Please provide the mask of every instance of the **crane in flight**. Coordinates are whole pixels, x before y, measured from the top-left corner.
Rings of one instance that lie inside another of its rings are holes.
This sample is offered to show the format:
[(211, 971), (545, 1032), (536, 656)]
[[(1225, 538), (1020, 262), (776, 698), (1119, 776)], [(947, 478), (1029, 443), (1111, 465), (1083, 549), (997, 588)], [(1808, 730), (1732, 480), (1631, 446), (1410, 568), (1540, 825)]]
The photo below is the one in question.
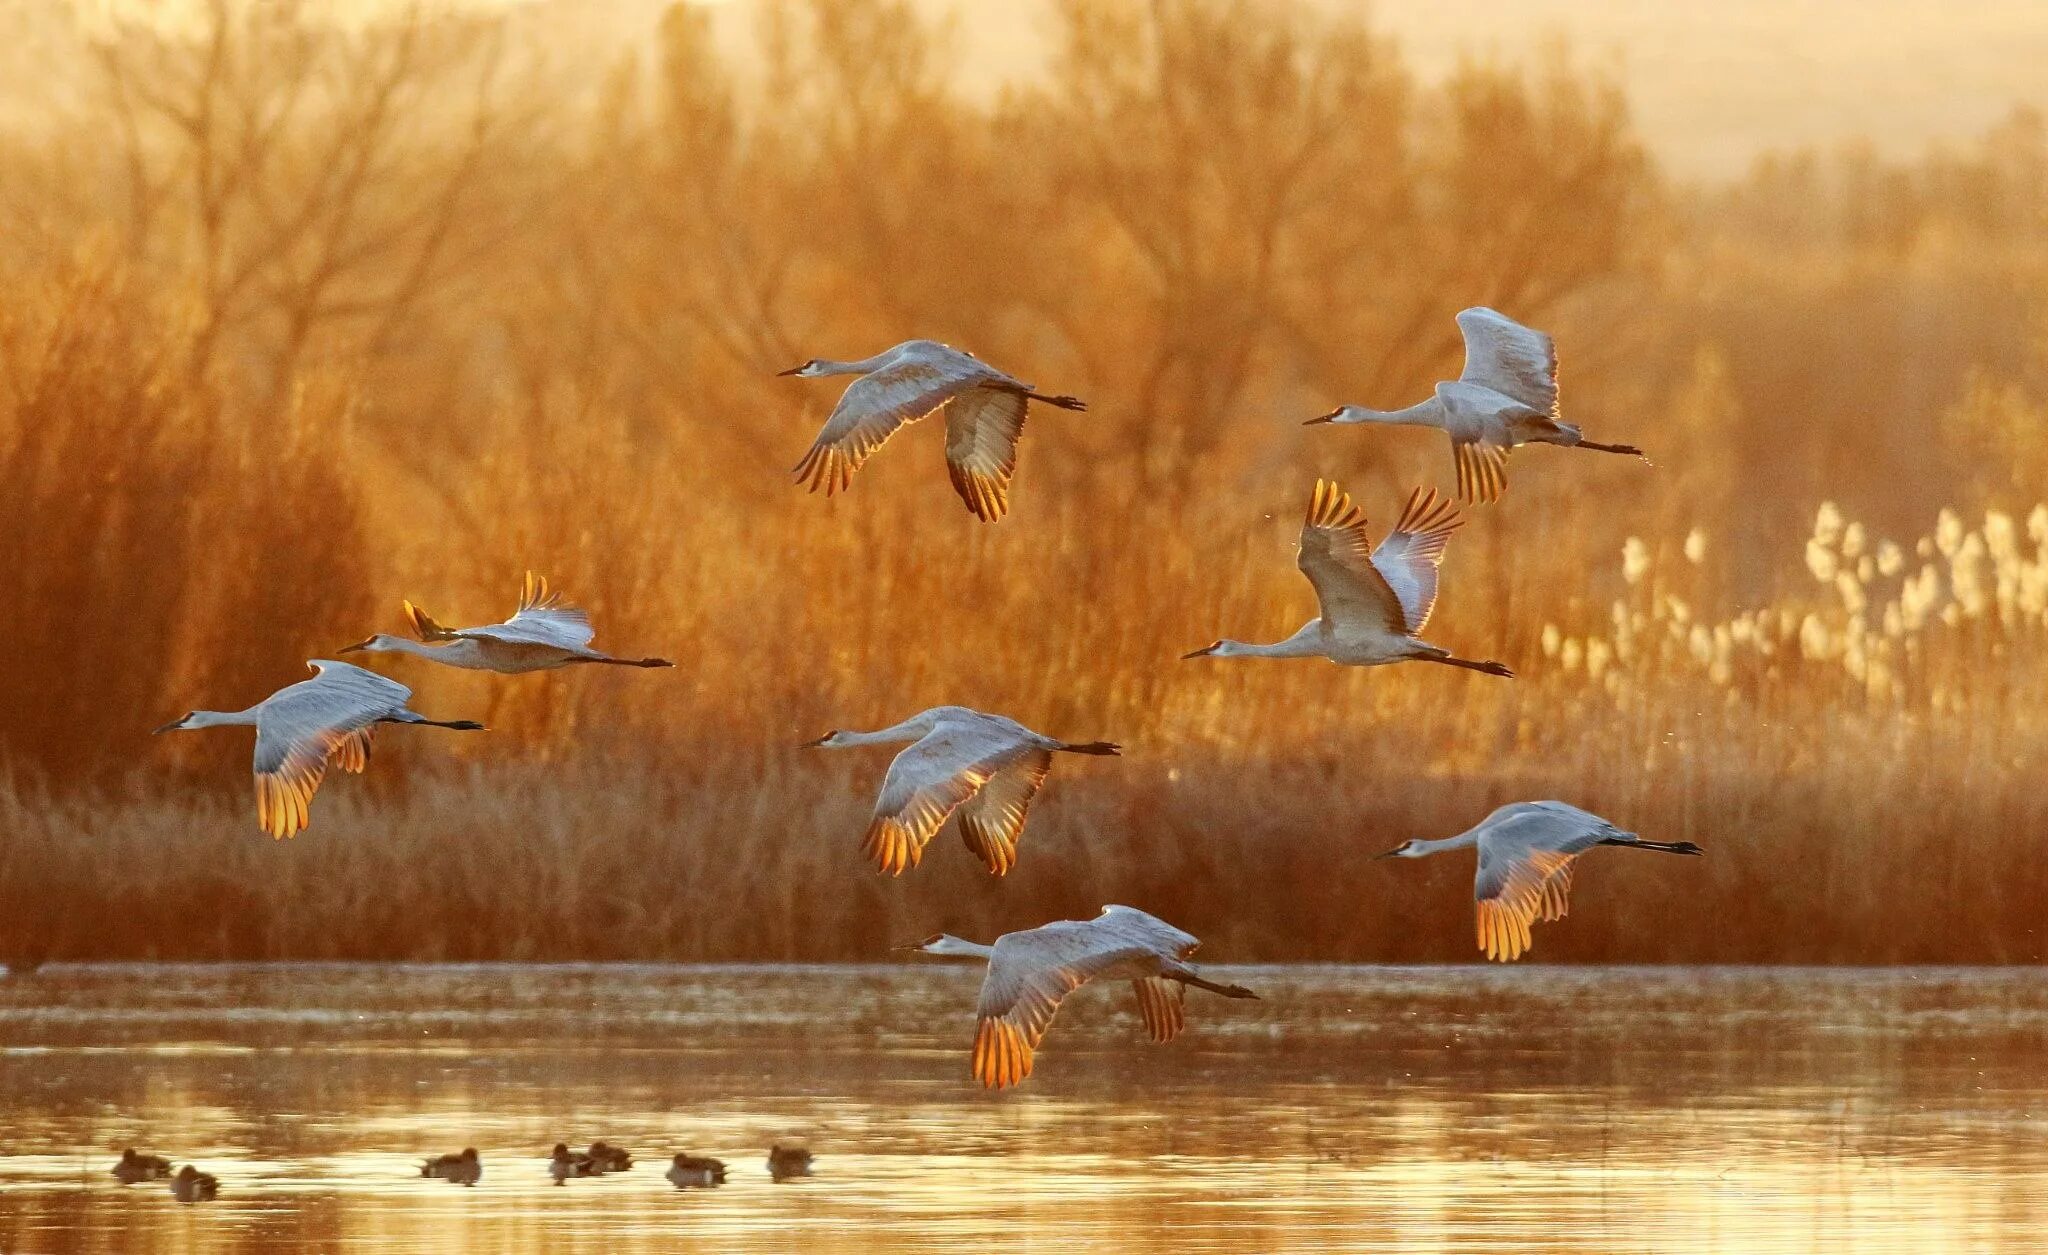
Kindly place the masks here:
[(553, 669), (575, 664), (603, 664), (648, 668), (673, 666), (670, 661), (653, 657), (634, 659), (619, 658), (588, 647), (595, 634), (586, 612), (566, 604), (559, 594), (551, 593), (544, 578), (527, 571), (517, 612), (501, 623), (465, 628), (446, 628), (408, 600), (401, 603), (418, 640), (379, 633), (338, 652), (393, 652), (413, 655), (458, 668), (514, 674)]
[(1496, 809), (1481, 823), (1459, 835), (1437, 840), (1409, 840), (1377, 858), (1421, 858), (1445, 851), (1477, 847), (1475, 895), (1478, 947), (1492, 960), (1507, 962), (1518, 958), (1532, 946), (1531, 926), (1539, 920), (1557, 920), (1566, 916), (1575, 860), (1595, 846), (1614, 846), (1686, 855), (1702, 855), (1703, 849), (1691, 841), (1668, 843), (1645, 840), (1594, 814), (1557, 800), (1512, 803)]
[(1147, 1034), (1156, 1044), (1171, 1041), (1185, 1026), (1185, 987), (1192, 986), (1229, 998), (1257, 999), (1251, 989), (1209, 981), (1186, 959), (1200, 946), (1197, 938), (1145, 912), (1126, 906), (1109, 904), (1092, 921), (1063, 920), (1000, 936), (989, 946), (941, 933), (906, 948), (935, 956), (981, 958), (988, 963), (976, 1008), (977, 1028), (972, 1054), (973, 1075), (987, 1089), (1014, 1086), (1032, 1073), (1034, 1053), (1065, 997), (1096, 978), (1130, 980)]
[(863, 843), (863, 850), (878, 869), (894, 876), (919, 864), (924, 848), (951, 814), (958, 810), (963, 840), (993, 875), (1002, 876), (1016, 863), (1017, 844), (1030, 804), (1050, 771), (1054, 752), (1115, 757), (1121, 748), (1109, 742), (1068, 742), (1039, 734), (1008, 718), (954, 705), (931, 708), (888, 728), (870, 732), (834, 730), (800, 748), (844, 748), (875, 744), (911, 742), (892, 762), (886, 774)]
[(1285, 640), (1263, 645), (1224, 638), (1182, 657), (1322, 657), (1343, 665), (1371, 666), (1404, 661), (1439, 663), (1508, 678), (1514, 673), (1501, 662), (1465, 660), (1419, 638), (1436, 602), (1439, 568), (1449, 537), (1463, 524), (1454, 505), (1418, 488), (1412, 493), (1396, 525), (1376, 548), (1371, 547), (1364, 514), (1334, 482), (1317, 481), (1300, 535), (1297, 565), (1317, 592), (1320, 613)]
[(331, 758), (347, 772), (361, 773), (368, 763), (375, 726), (383, 722), (470, 731), (483, 731), (483, 724), (468, 720), (430, 720), (407, 707), (412, 691), (402, 684), (349, 663), (319, 659), (309, 663), (315, 677), (282, 688), (254, 706), (236, 712), (192, 711), (154, 730), (158, 733), (223, 726), (254, 726), (256, 731), (253, 767), (259, 825), (274, 838), (289, 838), (309, 825), (309, 806)]
[(943, 407), (946, 427), (945, 454), (952, 485), (971, 513), (986, 522), (1003, 518), (1028, 404), (1035, 400), (1067, 411), (1085, 411), (1085, 403), (1069, 395), (1046, 395), (963, 351), (929, 340), (909, 340), (874, 356), (850, 362), (813, 358), (779, 375), (809, 378), (850, 374), (862, 376), (845, 389), (809, 451), (793, 470), (798, 482), (829, 494), (848, 488), (853, 472), (900, 427)]
[(1504, 490), (1506, 454), (1518, 444), (1543, 443), (1647, 458), (1633, 445), (1600, 443), (1586, 439), (1577, 425), (1561, 421), (1558, 406), (1557, 360), (1553, 338), (1486, 307), (1470, 307), (1455, 316), (1465, 344), (1465, 362), (1458, 380), (1437, 383), (1431, 398), (1401, 410), (1384, 411), (1348, 404), (1305, 423), (1416, 425), (1443, 429), (1451, 439), (1460, 498), (1469, 502), (1495, 502)]

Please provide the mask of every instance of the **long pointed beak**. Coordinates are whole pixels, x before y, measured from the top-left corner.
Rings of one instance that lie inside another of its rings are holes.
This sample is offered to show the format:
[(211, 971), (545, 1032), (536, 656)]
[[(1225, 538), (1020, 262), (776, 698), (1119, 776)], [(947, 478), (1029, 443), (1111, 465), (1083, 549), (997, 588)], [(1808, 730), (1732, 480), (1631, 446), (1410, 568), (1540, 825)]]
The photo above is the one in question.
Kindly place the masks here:
[(804, 364), (775, 373), (777, 377), (797, 376), (804, 368)]
[(1400, 853), (1402, 847), (1396, 847), (1394, 848), (1372, 856), (1372, 860), (1379, 860), (1394, 857)]
[(813, 748), (822, 746), (824, 742), (830, 739), (831, 733), (828, 733), (815, 739), (801, 743), (795, 748)]
[(340, 653), (359, 652), (368, 648), (374, 638), (372, 637), (351, 645), (343, 647), (336, 652)]
[(1302, 425), (1316, 425), (1332, 422), (1343, 412), (1339, 409), (1323, 415), (1305, 420)]
[(152, 730), (152, 735), (161, 734), (178, 728), (183, 721), (181, 720), (175, 720)]
[(1180, 660), (1186, 660), (1211, 655), (1217, 647), (1213, 644), (1182, 655)]
[(891, 950), (895, 952), (921, 952), (922, 948), (922, 943), (908, 943), (891, 946)]

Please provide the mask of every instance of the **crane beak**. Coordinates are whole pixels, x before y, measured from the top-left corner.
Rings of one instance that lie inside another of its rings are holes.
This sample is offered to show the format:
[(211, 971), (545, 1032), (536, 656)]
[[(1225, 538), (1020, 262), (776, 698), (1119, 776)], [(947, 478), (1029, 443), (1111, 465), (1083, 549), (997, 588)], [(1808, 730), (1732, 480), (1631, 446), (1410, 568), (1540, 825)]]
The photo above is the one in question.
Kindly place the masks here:
[(1302, 425), (1316, 425), (1329, 423), (1335, 420), (1342, 411), (1338, 409), (1323, 415), (1306, 420)]
[(776, 372), (776, 377), (785, 377), (798, 375), (808, 363), (798, 365), (799, 366)]
[(822, 746), (824, 742), (830, 739), (833, 734), (829, 732), (819, 737), (799, 744), (796, 748), (813, 748)]
[(351, 645), (342, 648), (336, 652), (344, 654), (352, 652), (358, 652), (366, 650), (371, 643), (376, 638), (372, 637)]
[(1405, 842), (1403, 846), (1398, 846), (1394, 848), (1372, 856), (1373, 860), (1378, 860), (1385, 859), (1397, 856), (1405, 846)]
[(152, 730), (152, 735), (161, 734), (179, 728), (183, 722), (182, 718), (168, 723)]
[(1212, 655), (1221, 643), (1220, 641), (1182, 655), (1180, 659), (1185, 660)]

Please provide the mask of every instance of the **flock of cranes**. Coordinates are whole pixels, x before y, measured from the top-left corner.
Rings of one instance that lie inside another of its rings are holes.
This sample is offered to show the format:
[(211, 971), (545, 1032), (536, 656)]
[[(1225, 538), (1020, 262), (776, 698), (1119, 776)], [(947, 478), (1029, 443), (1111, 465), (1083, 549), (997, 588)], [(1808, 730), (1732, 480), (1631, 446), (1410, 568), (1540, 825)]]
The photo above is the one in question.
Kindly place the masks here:
[[(1466, 659), (1419, 636), (1431, 620), (1445, 548), (1462, 521), (1456, 505), (1431, 490), (1415, 489), (1391, 531), (1372, 546), (1363, 512), (1335, 482), (1316, 481), (1301, 532), (1297, 565), (1315, 590), (1320, 613), (1285, 640), (1264, 644), (1222, 639), (1183, 657), (1324, 658), (1349, 667), (1425, 661), (1507, 678), (1514, 673), (1499, 661)], [(832, 731), (807, 745), (833, 749), (904, 743), (883, 778), (861, 848), (878, 870), (896, 877), (919, 864), (928, 843), (954, 815), (967, 848), (997, 877), (1014, 867), (1029, 809), (1059, 754), (1117, 755), (1117, 744), (1049, 737), (1001, 715), (942, 705), (875, 732)], [(986, 961), (972, 1054), (975, 1078), (992, 1089), (1013, 1085), (1031, 1074), (1034, 1054), (1065, 996), (1097, 977), (1131, 981), (1147, 1034), (1161, 1043), (1181, 1032), (1188, 986), (1232, 998), (1257, 997), (1248, 989), (1209, 981), (1189, 961), (1198, 939), (1143, 911), (1113, 904), (1089, 921), (1057, 921), (980, 944), (940, 933), (909, 949)], [(808, 378), (855, 374), (794, 473), (799, 483), (834, 494), (898, 428), (938, 411), (944, 413), (949, 480), (971, 513), (989, 523), (1004, 516), (1027, 410), (1034, 401), (1072, 412), (1086, 407), (1072, 396), (1048, 395), (959, 349), (914, 339), (856, 362), (812, 359), (782, 374)], [(1552, 338), (1488, 308), (1470, 308), (1456, 316), (1467, 354), (1459, 379), (1438, 384), (1431, 399), (1395, 412), (1346, 405), (1309, 423), (1399, 423), (1441, 427), (1452, 441), (1459, 497), (1468, 502), (1495, 502), (1504, 490), (1506, 454), (1518, 444), (1541, 443), (1642, 456), (1633, 446), (1595, 443), (1560, 418)], [(239, 712), (194, 711), (158, 730), (254, 725), (258, 825), (277, 838), (306, 828), (311, 801), (330, 760), (355, 773), (367, 765), (375, 726), (385, 722), (479, 731), (471, 720), (432, 720), (410, 709), (406, 686), (347, 662), (314, 661), (315, 675)], [(1477, 946), (1492, 960), (1513, 961), (1530, 949), (1532, 924), (1565, 915), (1576, 859), (1600, 844), (1696, 856), (1698, 845), (1648, 841), (1563, 801), (1504, 805), (1467, 832), (1440, 840), (1411, 840), (1379, 857), (1417, 858), (1452, 849), (1474, 848)], [(502, 623), (450, 630), (406, 601), (413, 638), (376, 634), (341, 652), (405, 653), (455, 667), (511, 674), (585, 664), (667, 667), (663, 658), (622, 659), (593, 649), (590, 620), (529, 573), (517, 612)]]

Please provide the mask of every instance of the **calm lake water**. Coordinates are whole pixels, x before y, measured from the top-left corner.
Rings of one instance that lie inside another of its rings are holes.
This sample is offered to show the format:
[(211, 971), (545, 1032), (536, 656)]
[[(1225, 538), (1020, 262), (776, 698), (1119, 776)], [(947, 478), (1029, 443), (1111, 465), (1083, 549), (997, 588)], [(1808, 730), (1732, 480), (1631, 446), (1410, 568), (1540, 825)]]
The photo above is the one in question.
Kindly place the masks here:
[[(1070, 1000), (1022, 1090), (985, 1095), (966, 1074), (976, 970), (937, 967), (63, 966), (0, 984), (0, 1252), (161, 1251), (956, 1251), (973, 1247), (1071, 1252), (2039, 1250), (2048, 1237), (2048, 979), (2037, 970), (1217, 968), (1265, 994), (1262, 1003), (1191, 997), (1189, 1032), (1166, 1048), (1141, 1041), (1127, 986), (1086, 989)], [(181, 1207), (159, 1185), (119, 1187), (106, 1170), (128, 1144), (194, 1162), (222, 1179), (219, 1202)], [(548, 1185), (546, 1148), (600, 1138), (631, 1148), (642, 1161), (624, 1175)], [(657, 1161), (680, 1149), (727, 1159), (731, 1179), (717, 1190), (674, 1191)], [(473, 1191), (417, 1176), (417, 1156), (479, 1147), (486, 1175)], [(773, 1141), (805, 1143), (819, 1156), (814, 1179), (772, 1185), (762, 1159)]]

